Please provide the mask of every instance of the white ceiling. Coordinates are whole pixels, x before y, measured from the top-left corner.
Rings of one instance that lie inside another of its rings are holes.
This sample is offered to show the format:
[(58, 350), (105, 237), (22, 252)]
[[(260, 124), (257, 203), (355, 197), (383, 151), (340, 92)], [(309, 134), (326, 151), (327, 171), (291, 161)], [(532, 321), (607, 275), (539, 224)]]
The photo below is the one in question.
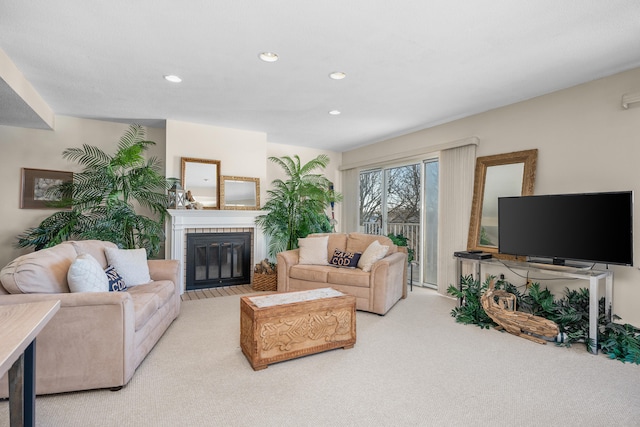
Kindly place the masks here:
[[(502, 106), (640, 66), (640, 0), (318, 0), (187, 0), (103, 0), (1, 0), (0, 5), (0, 46), (56, 114), (163, 126), (165, 118), (268, 133), (268, 142), (314, 147), (342, 151)], [(38, 127), (42, 125), (11, 91), (0, 86), (0, 124)], [(268, 64), (257, 59), (261, 51), (275, 51), (281, 59)], [(164, 74), (178, 74), (184, 81), (173, 85), (162, 78)], [(348, 76), (339, 82), (327, 78), (331, 71), (344, 71)], [(329, 116), (328, 110), (340, 109), (340, 116)]]

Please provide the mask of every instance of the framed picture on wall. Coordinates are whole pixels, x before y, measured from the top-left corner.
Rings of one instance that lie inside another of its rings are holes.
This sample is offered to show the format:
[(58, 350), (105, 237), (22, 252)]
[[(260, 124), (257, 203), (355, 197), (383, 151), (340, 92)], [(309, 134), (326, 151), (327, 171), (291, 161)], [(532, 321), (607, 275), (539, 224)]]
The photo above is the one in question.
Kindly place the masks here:
[(20, 208), (25, 209), (60, 209), (55, 207), (49, 206), (49, 202), (60, 200), (48, 193), (49, 189), (64, 182), (73, 182), (73, 172), (36, 169), (22, 168)]

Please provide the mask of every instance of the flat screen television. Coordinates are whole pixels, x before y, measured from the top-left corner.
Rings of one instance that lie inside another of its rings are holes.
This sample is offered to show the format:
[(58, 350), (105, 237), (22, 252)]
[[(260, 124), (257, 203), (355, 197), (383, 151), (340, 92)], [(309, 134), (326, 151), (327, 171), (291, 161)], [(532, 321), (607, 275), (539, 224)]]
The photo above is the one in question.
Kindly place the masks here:
[(520, 256), (545, 258), (547, 262), (563, 266), (566, 260), (633, 266), (633, 193), (629, 191), (619, 192), (502, 197), (498, 201), (498, 237), (500, 253)]

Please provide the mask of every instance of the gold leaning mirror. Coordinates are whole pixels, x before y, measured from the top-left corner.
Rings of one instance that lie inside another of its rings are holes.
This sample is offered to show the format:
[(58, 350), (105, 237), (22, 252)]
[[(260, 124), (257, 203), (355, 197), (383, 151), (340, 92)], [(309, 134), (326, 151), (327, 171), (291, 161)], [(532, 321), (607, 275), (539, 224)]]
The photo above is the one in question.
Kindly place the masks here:
[(204, 209), (220, 209), (220, 160), (213, 160), (183, 157), (181, 163), (182, 171), (181, 180), (182, 186), (185, 191), (190, 191), (192, 196), (197, 202), (201, 203)]
[(221, 182), (220, 189), (221, 209), (238, 210), (256, 210), (260, 209), (260, 182), (259, 178), (255, 178), (228, 176), (221, 176)]
[(474, 191), (467, 249), (488, 252), (498, 257), (510, 257), (498, 254), (498, 197), (533, 195), (537, 157), (537, 149), (522, 151), (476, 158)]

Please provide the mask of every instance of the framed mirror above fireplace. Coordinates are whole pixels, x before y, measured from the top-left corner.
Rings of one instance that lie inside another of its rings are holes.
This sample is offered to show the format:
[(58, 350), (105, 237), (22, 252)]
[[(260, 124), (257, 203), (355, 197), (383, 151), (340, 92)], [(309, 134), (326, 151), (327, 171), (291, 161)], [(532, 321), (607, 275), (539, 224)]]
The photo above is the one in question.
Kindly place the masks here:
[(256, 178), (229, 176), (221, 176), (220, 191), (221, 209), (238, 210), (260, 210), (260, 179)]
[(204, 209), (220, 209), (220, 161), (216, 160), (182, 157), (181, 162), (182, 173), (181, 177), (181, 181), (183, 189), (190, 192), (195, 201), (201, 203)]

